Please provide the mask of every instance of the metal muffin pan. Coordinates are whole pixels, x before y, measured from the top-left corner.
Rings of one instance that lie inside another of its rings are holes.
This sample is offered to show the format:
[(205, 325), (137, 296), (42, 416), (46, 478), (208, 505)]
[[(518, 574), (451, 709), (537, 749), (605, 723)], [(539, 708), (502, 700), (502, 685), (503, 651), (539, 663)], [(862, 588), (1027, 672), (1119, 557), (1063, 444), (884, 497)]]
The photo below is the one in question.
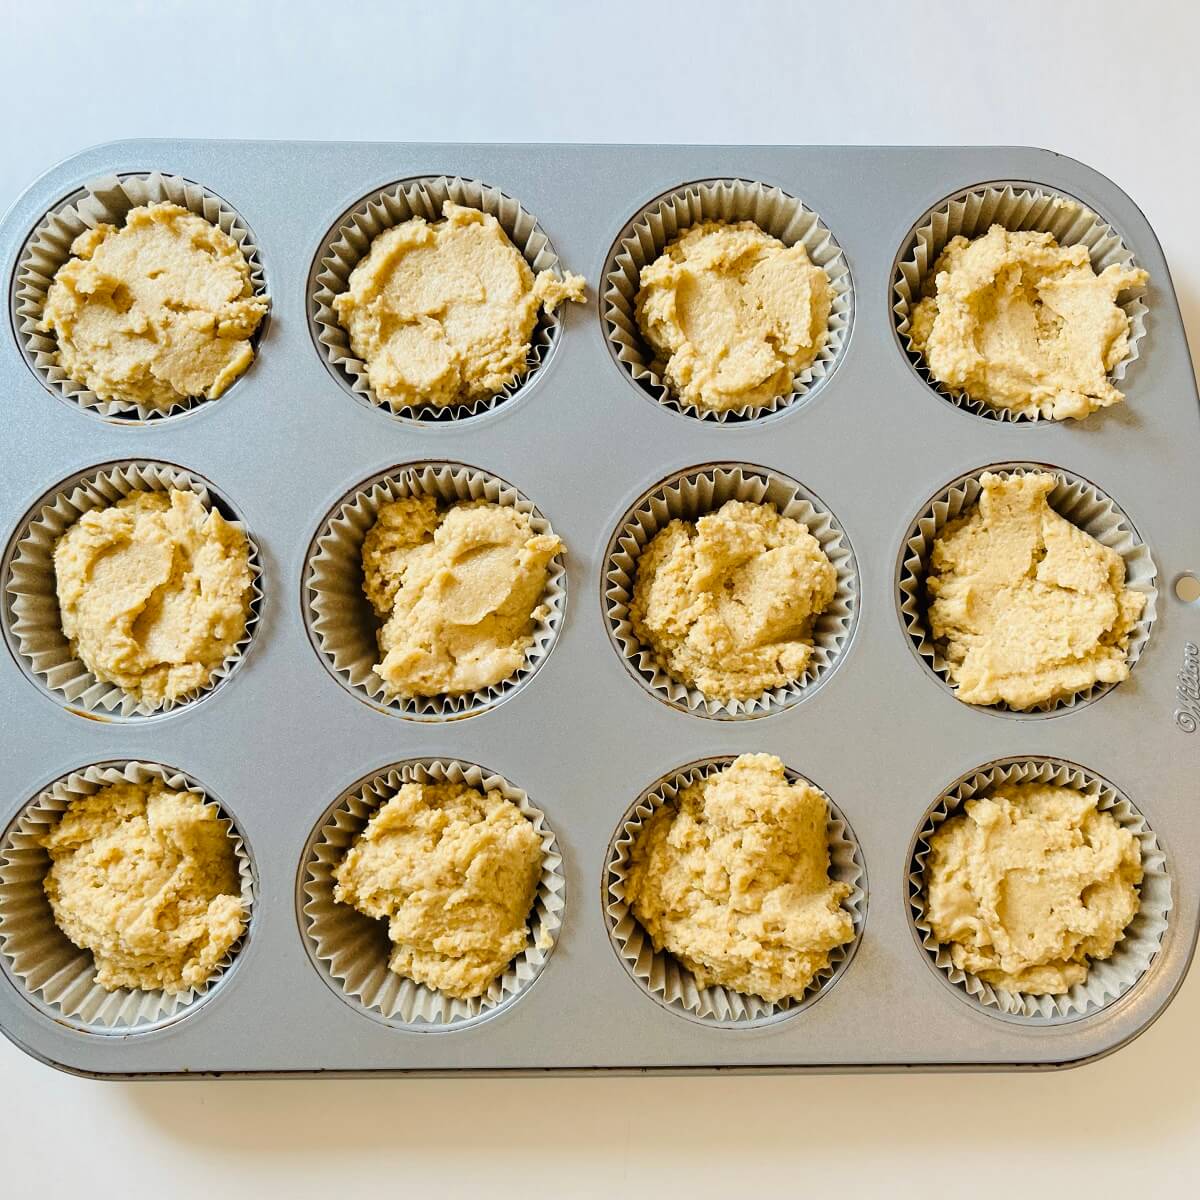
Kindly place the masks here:
[[(44, 214), (90, 179), (156, 169), (198, 182), (234, 207), (254, 232), (271, 300), (270, 322), (249, 372), (222, 402), (144, 424), (108, 420), (57, 398), (25, 360), (12, 325), (0, 337), (0, 398), (6, 415), (0, 488), (0, 544), (6, 544), (38, 496), (87, 467), (132, 458), (174, 463), (212, 481), (254, 532), (262, 551), (264, 604), (252, 654), (205, 702), (136, 723), (85, 718), (31, 684), (9, 652), (0, 659), (0, 830), (55, 778), (91, 764), (132, 758), (177, 767), (212, 787), (253, 848), (258, 898), (239, 959), (202, 1005), (160, 1028), (119, 1034), (74, 1030), (30, 1001), (0, 957), (0, 1026), (29, 1053), (68, 1071), (100, 1076), (595, 1071), (974, 1069), (1050, 1068), (1101, 1057), (1132, 1039), (1161, 1013), (1183, 980), (1197, 938), (1200, 846), (1200, 607), (1174, 595), (1179, 576), (1200, 571), (1200, 406), (1176, 298), (1157, 238), (1134, 202), (1109, 180), (1082, 164), (1038, 149), (423, 145), (146, 141), (101, 145), (52, 168), (17, 201), (0, 226), (0, 263), (10, 290), (19, 250)], [(608, 935), (603, 893), (608, 845), (628, 809), (655, 780), (699, 758), (767, 750), (826, 790), (856, 832), (869, 881), (864, 932), (855, 957), (821, 1001), (779, 1021), (727, 1028), (692, 1021), (653, 1000), (630, 978)], [(303, 930), (302, 856), (319, 820), (350, 784), (393, 763), (434, 757), (477, 764), (523, 789), (556, 833), (566, 888), (557, 946), (534, 983), (488, 1019), (445, 1030), (389, 1027), (342, 999), (312, 964)], [(909, 917), (909, 850), (927, 812), (959, 777), (1014, 756), (1063, 758), (1112, 781), (1144, 814), (1165, 853), (1173, 904), (1158, 955), (1138, 983), (1100, 1013), (1060, 1023), (1013, 1023), (968, 1002), (932, 968)], [(567, 545), (567, 602), (556, 644), (537, 674), (501, 704), (463, 720), (414, 722), (354, 695), (333, 680), (311, 645), (302, 615), (305, 556), (324, 516), (353, 487), (397, 465), (429, 460), (472, 465), (508, 481), (541, 510)], [(967, 472), (1008, 462), (1046, 463), (1093, 482), (1126, 512), (1157, 564), (1158, 613), (1132, 677), (1092, 703), (1025, 719), (963, 705), (916, 660), (901, 614), (896, 580), (907, 531), (930, 497)], [(823, 499), (851, 541), (857, 562), (857, 625), (822, 684), (786, 710), (751, 719), (717, 721), (663, 702), (633, 679), (607, 634), (603, 593), (606, 549), (622, 515), (655, 484), (687, 468), (733, 462), (776, 470)], [(565, 268), (587, 276), (590, 302), (566, 307), (553, 352), (511, 399), (468, 421), (417, 422), (362, 404), (332, 377), (310, 330), (309, 284), (315, 256), (338, 219), (364, 197), (399, 180), (456, 174), (497, 187), (540, 222)], [(910, 366), (894, 328), (892, 279), (912, 228), (940, 199), (991, 181), (1027, 181), (1072, 195), (1107, 219), (1150, 273), (1148, 331), (1123, 382), (1128, 403), (1075, 424), (993, 422), (946, 403)], [(736, 177), (779, 187), (819, 215), (845, 252), (854, 289), (852, 323), (836, 368), (799, 402), (756, 422), (701, 421), (659, 404), (615, 358), (602, 320), (605, 266), (619, 233), (653, 199), (696, 180)]]

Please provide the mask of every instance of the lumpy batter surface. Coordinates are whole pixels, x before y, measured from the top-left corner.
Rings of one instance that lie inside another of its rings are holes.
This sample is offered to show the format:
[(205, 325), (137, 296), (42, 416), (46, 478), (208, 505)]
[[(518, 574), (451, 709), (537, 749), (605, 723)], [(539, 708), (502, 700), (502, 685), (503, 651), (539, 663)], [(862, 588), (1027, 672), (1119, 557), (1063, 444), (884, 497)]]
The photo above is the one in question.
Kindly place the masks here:
[(964, 814), (947, 819), (930, 839), (931, 853), (927, 868), (927, 917), (934, 936), (949, 948), (954, 965), (1000, 989), (1031, 994), (1062, 994), (1086, 979), (1091, 961), (1109, 958), (1141, 905), (1138, 889), (1143, 877), (1138, 839), (1106, 812), (1098, 812), (1096, 798), (1072, 788), (1042, 784), (1016, 784), (996, 787), (986, 798), (967, 802)]
[(372, 818), (336, 870), (335, 898), (372, 918), (387, 920), (392, 949), (390, 970), (449, 995), (463, 999), (482, 995), (526, 944), (542, 856), (541, 837), (519, 808), (498, 790), (483, 792), (465, 783), (406, 783)]
[(1145, 596), (1125, 587), (1125, 565), (1122, 557), (1056, 513), (1046, 501), (1058, 481), (1044, 472), (1008, 477), (984, 473), (980, 501), (966, 516), (952, 522), (934, 539), (927, 582), (929, 625), (934, 638), (944, 641), (948, 671), (962, 701), (984, 705), (1004, 702), (1020, 710), (1082, 691), (1095, 684), (1120, 682), (1129, 676), (1127, 657), (1130, 633), (1145, 607)]
[(218, 398), (253, 361), (252, 337), (268, 309), (267, 297), (255, 295), (250, 267), (237, 241), (206, 220), (173, 203), (159, 203), (132, 209), (121, 228), (104, 223), (79, 235), (72, 244), (72, 257), (58, 270), (47, 294), (41, 325), (57, 337), (59, 364), (69, 378), (86, 386), (101, 399), (126, 401), (160, 409), (190, 397)]
[(565, 548), (555, 535), (534, 533), (528, 517), (512, 506), (485, 502), (463, 502), (441, 510), (435, 496), (421, 495), (384, 504), (362, 547), (365, 595), (384, 622), (377, 635), (382, 659), (375, 669), (391, 694), (399, 696), (456, 695), (479, 690), (508, 678), (520, 669), (533, 640), (535, 623), (548, 614), (544, 601), (550, 561)]
[(842, 902), (852, 893), (849, 884), (829, 879), (828, 802), (823, 793), (803, 781), (789, 782), (780, 759), (767, 754), (746, 754), (718, 772), (681, 790), (675, 804), (662, 806), (647, 821), (633, 845), (626, 882), (626, 899), (657, 950), (667, 950), (693, 974), (700, 987), (720, 985), (773, 1002), (803, 996), (817, 974), (829, 965), (831, 950), (854, 940), (853, 918)]
[(938, 259), (924, 298), (913, 308), (910, 337), (935, 378), (950, 388), (995, 407), (1057, 419), (1077, 418), (1125, 399), (1108, 375), (1129, 353), (1129, 318), (1116, 302), (1120, 293), (1147, 283), (1145, 270), (1114, 264), (1095, 274), (1085, 245), (1060, 246), (1048, 232), (1010, 232), (997, 225), (975, 240), (953, 237)]
[(813, 650), (812, 629), (815, 618), (830, 605), (836, 591), (836, 571), (816, 539), (802, 522), (783, 516), (770, 504), (730, 501), (693, 523), (675, 519), (653, 537), (639, 557), (629, 614), (635, 634), (654, 653), (664, 671), (677, 680), (719, 701), (744, 700), (799, 679), (806, 672)]
[(348, 289), (332, 301), (338, 320), (348, 334), (353, 353), (365, 363), (371, 387), (378, 396), (409, 404), (447, 405), (495, 395), (525, 371), (539, 308), (552, 312), (561, 302), (583, 300), (585, 281), (575, 274), (560, 278), (545, 270), (536, 276), (495, 217), (475, 209), (446, 202), (441, 222), (415, 217), (380, 233), (349, 277)]
[(179, 698), (207, 683), (244, 635), (251, 597), (249, 546), (245, 533), (187, 490), (173, 489), (166, 492), (135, 492), (111, 506), (87, 512), (59, 538), (53, 555), (62, 630), (78, 657), (100, 681), (113, 683), (133, 697), (156, 704)]
[(59, 928), (76, 945), (93, 953), (97, 982), (104, 988), (160, 989), (172, 993), (200, 987), (208, 980), (244, 931), (246, 920), (233, 845), (216, 809), (194, 793), (174, 791), (160, 783), (142, 784), (119, 782), (72, 802), (42, 843), (53, 861), (43, 885)]
[(827, 272), (811, 262), (802, 243), (788, 247), (752, 222), (709, 222), (688, 229), (667, 246), (661, 256), (642, 270), (635, 317), (668, 386), (678, 397), (699, 407), (717, 411), (764, 405), (793, 390), (794, 376), (814, 362), (827, 337), (833, 293)]

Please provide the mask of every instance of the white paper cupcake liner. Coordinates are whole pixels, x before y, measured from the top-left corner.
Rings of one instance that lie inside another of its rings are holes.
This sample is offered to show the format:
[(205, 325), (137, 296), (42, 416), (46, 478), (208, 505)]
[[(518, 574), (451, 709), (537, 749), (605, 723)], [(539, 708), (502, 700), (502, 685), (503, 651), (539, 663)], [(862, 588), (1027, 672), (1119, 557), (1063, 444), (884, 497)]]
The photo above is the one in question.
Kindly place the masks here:
[[(244, 219), (223, 199), (198, 184), (179, 176), (150, 172), (106, 176), (87, 183), (48, 212), (27, 239), (18, 260), (12, 291), (12, 319), (22, 351), (32, 370), (52, 393), (104, 418), (130, 423), (155, 421), (192, 411), (203, 405), (216, 402), (201, 396), (181, 399), (167, 406), (157, 407), (131, 401), (102, 399), (82, 384), (69, 378), (59, 364), (58, 343), (53, 334), (39, 330), (48, 290), (58, 269), (71, 258), (71, 245), (79, 234), (104, 222), (122, 228), (131, 208), (162, 202), (176, 203), (215, 225), (237, 242), (249, 265), (255, 295), (266, 296), (265, 273), (255, 239)], [(250, 340), (256, 355), (270, 317), (267, 313)], [(225, 399), (249, 372), (252, 366), (216, 399)]]
[[(909, 916), (918, 941), (935, 969), (962, 996), (984, 1012), (1039, 1025), (1059, 1024), (1096, 1014), (1126, 994), (1150, 969), (1162, 944), (1172, 906), (1172, 890), (1165, 855), (1147, 821), (1127, 797), (1104, 778), (1081, 766), (1056, 758), (1033, 756), (1003, 759), (974, 771), (949, 788), (925, 816), (912, 847), (908, 877)], [(1000, 784), (1039, 783), (1070, 787), (1099, 798), (1098, 809), (1110, 813), (1122, 828), (1132, 831), (1140, 843), (1144, 878), (1139, 890), (1142, 905), (1109, 959), (1092, 961), (1086, 980), (1061, 995), (1037, 995), (1001, 990), (954, 966), (948, 947), (936, 941), (926, 915), (925, 877), (930, 851), (929, 839), (947, 818), (961, 812), (967, 800), (986, 795)]]
[[(259, 623), (264, 603), (261, 556), (256, 542), (227, 501), (203, 478), (169, 463), (138, 459), (111, 463), (72, 476), (42, 496), (25, 515), (10, 542), (3, 564), (3, 630), (18, 664), (35, 685), (69, 710), (108, 720), (145, 718), (170, 712), (209, 695), (232, 674), (246, 654)], [(75, 654), (63, 631), (57, 597), (53, 553), (58, 538), (86, 512), (109, 506), (137, 491), (165, 491), (173, 489), (190, 490), (241, 528), (248, 538), (251, 591), (245, 633), (205, 685), (182, 697), (157, 704), (132, 696), (116, 685), (100, 681)]]
[[(610, 638), (633, 677), (655, 697), (679, 709), (715, 719), (755, 718), (783, 711), (807, 696), (834, 669), (849, 641), (857, 616), (858, 572), (848, 536), (822, 501), (793, 479), (767, 468), (737, 463), (720, 463), (686, 470), (664, 480), (642, 496), (622, 518), (608, 545), (603, 586), (604, 609)], [(651, 648), (640, 642), (632, 626), (629, 611), (640, 556), (653, 537), (675, 518), (693, 522), (731, 500), (773, 504), (781, 515), (805, 523), (837, 571), (835, 598), (813, 623), (813, 654), (802, 678), (743, 701), (711, 698), (666, 674)]]
[[(1035, 463), (1012, 462), (983, 467), (956, 480), (931, 500), (910, 527), (904, 541), (898, 573), (898, 600), (904, 625), (921, 661), (951, 692), (956, 694), (942, 647), (932, 639), (927, 622), (926, 576), (933, 543), (948, 523), (965, 514), (977, 503), (982, 492), (980, 477), (988, 471), (1005, 477), (1033, 473), (1051, 473), (1060, 481), (1048, 497), (1048, 504), (1061, 516), (1122, 556), (1126, 571), (1125, 587), (1145, 595), (1144, 611), (1130, 633), (1126, 660), (1132, 670), (1146, 645), (1156, 614), (1156, 568), (1148, 549), (1128, 517), (1114, 501), (1089, 482), (1064, 470)], [(971, 706), (1018, 716), (1040, 716), (1067, 709), (1093, 701), (1119, 685), (1098, 682), (1088, 689), (1021, 711), (1004, 704)]]
[[(785, 409), (809, 395), (832, 372), (844, 348), (853, 317), (853, 292), (850, 270), (843, 251), (820, 217), (796, 198), (771, 185), (741, 179), (712, 179), (685, 185), (652, 201), (630, 221), (614, 243), (605, 266), (602, 312), (611, 354), (641, 390), (665, 407), (699, 419), (725, 423), (753, 420)], [(825, 270), (831, 281), (833, 300), (825, 341), (813, 363), (795, 375), (792, 391), (767, 403), (716, 412), (679, 399), (666, 384), (636, 321), (636, 303), (642, 269), (661, 255), (669, 242), (690, 227), (709, 220), (751, 221), (786, 245), (803, 244), (812, 262)]]
[[(675, 803), (682, 789), (727, 767), (737, 756), (727, 755), (700, 760), (666, 775), (641, 794), (623, 818), (610, 842), (604, 881), (604, 903), (609, 935), (619, 958), (629, 975), (648, 995), (669, 1010), (702, 1023), (729, 1028), (761, 1027), (798, 1014), (828, 992), (848, 967), (861, 941), (867, 906), (867, 875), (861, 849), (850, 825), (832, 799), (825, 795), (830, 809), (827, 829), (830, 851), (830, 876), (853, 889), (841, 906), (853, 915), (854, 941), (831, 950), (829, 965), (817, 974), (802, 999), (786, 999), (775, 1003), (719, 985), (700, 988), (692, 972), (680, 964), (668, 951), (655, 951), (651, 938), (637, 920), (626, 899), (625, 886), (632, 848), (647, 820), (663, 805)], [(796, 771), (786, 767), (787, 780), (815, 784)]]
[[(565, 884), (557, 842), (543, 812), (532, 804), (525, 792), (485, 768), (458, 760), (414, 759), (384, 768), (347, 789), (323, 817), (304, 852), (298, 899), (301, 921), (310, 958), (331, 988), (351, 1005), (392, 1026), (420, 1031), (454, 1030), (487, 1018), (517, 1001), (539, 976), (554, 949), (563, 917)], [(457, 999), (391, 971), (388, 965), (393, 947), (387, 935), (387, 921), (373, 919), (334, 898), (335, 870), (376, 811), (409, 782), (463, 784), (482, 791), (498, 790), (530, 820), (543, 842), (542, 869), (529, 919), (529, 937), (525, 946), (481, 997)]]
[(489, 709), (506, 700), (528, 682), (549, 655), (562, 624), (566, 602), (566, 572), (561, 552), (550, 562), (542, 603), (548, 615), (534, 622), (533, 640), (518, 673), (472, 694), (405, 697), (390, 696), (374, 667), (380, 660), (377, 632), (382, 624), (363, 591), (362, 544), (384, 504), (399, 498), (430, 493), (446, 504), (480, 499), (511, 506), (528, 516), (535, 534), (553, 534), (551, 526), (539, 510), (514, 487), (493, 475), (466, 465), (441, 462), (419, 462), (392, 469), (368, 480), (344, 496), (325, 517), (309, 549), (304, 570), (304, 618), (313, 645), (328, 670), (343, 687), (381, 709), (415, 720), (443, 720), (470, 716)]
[[(971, 239), (984, 235), (994, 223), (1012, 232), (1035, 231), (1051, 233), (1060, 245), (1086, 244), (1093, 268), (1098, 273), (1111, 265), (1136, 266), (1134, 256), (1111, 225), (1075, 198), (1046, 187), (1023, 183), (999, 183), (966, 189), (945, 200), (926, 213), (909, 234), (898, 258), (893, 281), (893, 316), (899, 340), (917, 374), (937, 393), (960, 408), (990, 419), (1012, 422), (1051, 420), (1038, 412), (1019, 412), (990, 404), (949, 388), (932, 376), (922, 354), (912, 345), (910, 325), (911, 309), (920, 300), (936, 261), (950, 240), (959, 235)], [(1120, 306), (1129, 318), (1129, 354), (1112, 370), (1112, 379), (1120, 382), (1139, 353), (1139, 346), (1146, 330), (1145, 288), (1129, 290)]]
[[(231, 970), (250, 933), (256, 887), (253, 863), (239, 828), (223, 807), (193, 777), (168, 766), (132, 760), (121, 760), (81, 768), (57, 779), (19, 812), (0, 841), (0, 965), (41, 1013), (75, 1030), (90, 1033), (125, 1034), (149, 1031), (184, 1017), (212, 995)], [(174, 790), (194, 792), (217, 807), (236, 856), (247, 929), (203, 986), (179, 993), (125, 988), (109, 991), (98, 985), (92, 952), (76, 947), (57, 926), (43, 883), (52, 861), (39, 840), (56, 825), (65, 809), (74, 800), (121, 781), (139, 784), (161, 781)]]
[(448, 201), (493, 215), (535, 274), (548, 270), (561, 277), (560, 261), (549, 239), (534, 217), (517, 201), (493, 186), (461, 177), (429, 176), (405, 180), (370, 193), (339, 219), (326, 236), (316, 254), (309, 280), (309, 321), (314, 342), (335, 379), (354, 396), (386, 412), (423, 423), (460, 420), (485, 413), (525, 391), (548, 360), (561, 332), (562, 316), (539, 309), (525, 371), (500, 392), (451, 405), (410, 404), (394, 398), (378, 396), (370, 386), (365, 363), (355, 355), (333, 308), (334, 297), (348, 290), (351, 273), (368, 252), (374, 239), (386, 230), (418, 216), (432, 222), (441, 219), (443, 205)]

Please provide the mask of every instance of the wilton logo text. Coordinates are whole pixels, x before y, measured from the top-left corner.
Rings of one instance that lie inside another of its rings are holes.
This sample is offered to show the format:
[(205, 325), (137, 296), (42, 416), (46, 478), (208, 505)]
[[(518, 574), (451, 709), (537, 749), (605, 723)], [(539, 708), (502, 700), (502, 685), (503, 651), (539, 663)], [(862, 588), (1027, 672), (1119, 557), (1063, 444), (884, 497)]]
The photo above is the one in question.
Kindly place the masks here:
[(1183, 663), (1177, 677), (1176, 707), (1173, 715), (1176, 726), (1187, 733), (1195, 733), (1200, 726), (1200, 650), (1195, 643), (1188, 641), (1184, 647)]

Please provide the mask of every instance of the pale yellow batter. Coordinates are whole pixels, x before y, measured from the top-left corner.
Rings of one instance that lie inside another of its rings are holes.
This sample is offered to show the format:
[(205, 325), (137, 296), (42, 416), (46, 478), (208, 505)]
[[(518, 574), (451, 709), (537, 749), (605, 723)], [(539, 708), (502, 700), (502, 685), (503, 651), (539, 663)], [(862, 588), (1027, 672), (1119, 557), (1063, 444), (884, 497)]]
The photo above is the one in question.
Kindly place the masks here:
[(62, 629), (76, 655), (100, 681), (113, 683), (133, 697), (156, 704), (177, 699), (206, 684), (244, 634), (251, 596), (248, 540), (241, 528), (226, 521), (216, 510), (208, 510), (192, 491), (173, 489), (167, 492), (135, 492), (110, 507), (88, 511), (58, 539), (53, 556)]
[(826, 271), (812, 263), (802, 243), (788, 247), (752, 222), (727, 223), (710, 221), (689, 228), (667, 246), (662, 255), (642, 270), (636, 306), (637, 323), (655, 355), (656, 367), (674, 395), (701, 408), (719, 411), (766, 404), (793, 391), (794, 376), (813, 363), (827, 338), (833, 291)]
[(804, 523), (780, 515), (773, 505), (731, 501), (694, 523), (674, 519), (651, 540), (639, 558), (629, 615), (637, 638), (652, 650), (662, 669), (673, 678), (719, 701), (744, 700), (803, 677), (812, 655), (812, 621), (833, 601), (837, 572)]
[(1053, 475), (1038, 473), (1007, 477), (984, 473), (979, 504), (965, 516), (948, 524), (933, 544), (927, 582), (929, 627), (934, 638), (944, 642), (948, 671), (962, 701), (983, 705), (1002, 702), (1021, 710), (1084, 690), (1097, 683), (1116, 683), (1128, 677), (1128, 638), (1144, 607), (1145, 595), (1125, 588), (1125, 566), (1121, 556), (1057, 514), (1045, 499), (1058, 483)]
[(57, 336), (59, 364), (69, 378), (87, 387), (101, 399), (127, 401), (158, 409), (190, 397), (217, 398), (250, 364), (254, 356), (250, 340), (267, 310), (267, 297), (255, 295), (249, 265), (237, 242), (208, 221), (175, 204), (160, 203), (132, 209), (121, 229), (104, 223), (77, 236), (72, 246), (73, 257), (58, 270), (47, 294), (41, 327)]
[(105, 988), (161, 989), (172, 994), (203, 986), (241, 936), (246, 924), (234, 848), (216, 809), (194, 793), (173, 791), (162, 783), (136, 784), (123, 781), (103, 788), (89, 797), (74, 799), (42, 843), (53, 862), (43, 884), (58, 926), (74, 944), (93, 953), (97, 982)]
[(994, 224), (986, 235), (970, 240), (958, 235), (947, 244), (926, 284), (927, 295), (914, 307), (911, 320), (911, 343), (922, 353), (933, 376), (949, 388), (998, 408), (1059, 419), (1083, 417), (1096, 410), (1124, 400), (1108, 374), (1129, 352), (1129, 319), (1116, 302), (1121, 293), (1149, 281), (1145, 270), (1112, 264), (1096, 276), (1085, 245), (1059, 246), (1052, 234), (1033, 232), (1010, 232)]
[(544, 601), (550, 561), (565, 549), (559, 537), (534, 533), (528, 517), (510, 505), (468, 501), (440, 510), (435, 496), (421, 495), (384, 504), (362, 544), (364, 592), (383, 623), (378, 638), (382, 660), (375, 668), (390, 694), (403, 697), (465, 694), (496, 684), (520, 670), (533, 639), (535, 623), (548, 615)]
[(534, 274), (494, 216), (447, 201), (437, 223), (415, 217), (379, 234), (349, 277), (348, 290), (334, 298), (333, 307), (355, 355), (365, 363), (371, 387), (378, 396), (410, 404), (448, 405), (497, 394), (525, 370), (539, 307), (551, 313), (562, 301), (583, 301), (585, 280), (577, 275)]
[(782, 761), (768, 754), (746, 754), (722, 770), (681, 790), (675, 805), (664, 805), (649, 818), (632, 847), (625, 894), (635, 916), (659, 951), (666, 950), (693, 974), (700, 987), (720, 985), (776, 1003), (785, 998), (801, 999), (817, 974), (829, 965), (831, 950), (854, 940), (853, 918), (842, 905), (851, 892), (850, 885), (829, 879), (828, 802), (823, 793), (805, 782), (788, 783)]
[(931, 852), (926, 873), (927, 915), (933, 935), (949, 949), (953, 965), (1004, 991), (1060, 995), (1086, 979), (1090, 961), (1109, 958), (1140, 906), (1138, 889), (1143, 877), (1138, 839), (1106, 812), (1097, 812), (1097, 799), (1071, 788), (1041, 784), (1016, 784), (996, 787), (987, 798), (967, 802), (964, 815), (949, 818), (930, 839)]
[(406, 783), (373, 817), (335, 870), (335, 898), (374, 919), (386, 919), (393, 949), (389, 965), (394, 972), (456, 998), (481, 996), (526, 944), (542, 856), (541, 837), (519, 808), (496, 789), (485, 793), (464, 784), (446, 783)]

